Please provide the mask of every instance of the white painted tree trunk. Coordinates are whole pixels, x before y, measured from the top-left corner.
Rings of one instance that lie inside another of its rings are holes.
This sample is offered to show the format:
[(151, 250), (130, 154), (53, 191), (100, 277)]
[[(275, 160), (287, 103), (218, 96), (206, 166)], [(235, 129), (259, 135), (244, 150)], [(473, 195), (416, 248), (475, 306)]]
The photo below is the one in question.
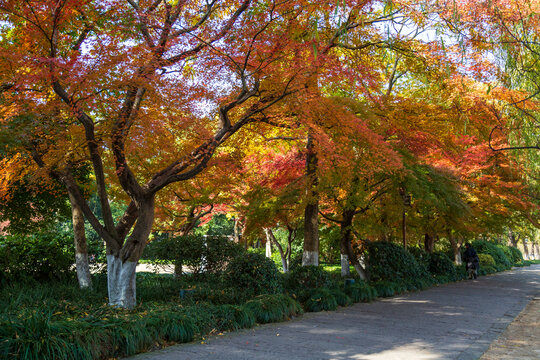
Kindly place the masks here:
[(523, 246), (524, 252), (523, 254), (524, 260), (530, 260), (529, 250), (528, 249), (528, 245), (527, 241), (524, 240), (523, 242)]
[(91, 277), (89, 266), (88, 253), (75, 253), (76, 265), (76, 270), (79, 286), (81, 288), (87, 288), (92, 286)]
[(69, 198), (71, 205), (75, 252), (75, 260), (76, 270), (79, 286), (81, 288), (87, 288), (92, 286), (89, 263), (84, 223), (84, 216), (82, 210), (71, 193), (68, 192)]
[(341, 254), (341, 276), (344, 277), (350, 276), (350, 272), (349, 259), (347, 254)]
[(267, 238), (265, 248), (265, 254), (267, 258), (271, 258), (272, 256), (272, 245), (270, 240), (267, 235)]
[(112, 255), (107, 255), (107, 260), (108, 270), (107, 268), (108, 282), (109, 305), (130, 309), (136, 305), (136, 262), (127, 261), (122, 263), (121, 259)]
[(356, 271), (361, 279), (362, 280), (367, 281), (367, 276), (364, 270), (360, 264), (355, 264), (354, 267)]
[(302, 266), (310, 266), (310, 265), (314, 266), (318, 266), (319, 265), (318, 258), (319, 260), (318, 252), (316, 251), (308, 251), (304, 250), (303, 252), (302, 259)]

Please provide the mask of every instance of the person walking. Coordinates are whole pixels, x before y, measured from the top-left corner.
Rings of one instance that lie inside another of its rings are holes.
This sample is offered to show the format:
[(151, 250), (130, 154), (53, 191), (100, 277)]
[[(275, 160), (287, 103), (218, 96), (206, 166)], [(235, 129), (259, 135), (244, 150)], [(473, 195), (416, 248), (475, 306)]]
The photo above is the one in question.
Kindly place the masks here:
[(464, 244), (466, 249), (464, 253), (464, 258), (466, 265), (467, 270), (469, 275), (469, 279), (477, 279), (479, 266), (479, 258), (475, 249), (468, 242)]

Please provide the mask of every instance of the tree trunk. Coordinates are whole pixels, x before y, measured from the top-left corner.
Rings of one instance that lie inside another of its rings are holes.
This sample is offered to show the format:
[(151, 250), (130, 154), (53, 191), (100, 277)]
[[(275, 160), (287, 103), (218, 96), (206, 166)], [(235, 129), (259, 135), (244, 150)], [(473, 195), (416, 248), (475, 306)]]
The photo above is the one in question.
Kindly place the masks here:
[(425, 232), (424, 241), (424, 250), (429, 253), (432, 253), (434, 248), (435, 238), (436, 237), (430, 234), (426, 233)]
[(179, 259), (178, 259), (174, 261), (174, 278), (179, 279), (182, 277), (183, 269), (182, 261)]
[(75, 253), (75, 259), (76, 269), (79, 286), (81, 288), (89, 288), (92, 284), (88, 257), (87, 242), (85, 234), (84, 217), (81, 209), (72, 195), (68, 193), (71, 206), (74, 237)]
[(368, 277), (366, 271), (362, 266), (358, 260), (358, 258), (354, 252), (351, 245), (350, 240), (347, 247), (348, 255), (348, 257), (351, 263), (355, 269), (357, 273), (362, 280), (367, 281)]
[(108, 285), (109, 305), (128, 309), (132, 309), (136, 304), (136, 262), (130, 261), (123, 262), (119, 257), (112, 255), (107, 255), (107, 271)]
[(154, 219), (154, 197), (142, 199), (139, 203), (138, 215), (136, 223), (131, 234), (123, 245), (119, 254), (107, 254), (107, 260), (108, 268), (107, 272), (108, 278), (109, 304), (115, 306), (128, 309), (132, 309), (136, 304), (136, 266), (150, 235)]
[(452, 235), (448, 234), (448, 238), (453, 252), (454, 257), (454, 261), (456, 265), (461, 265), (462, 263), (461, 254), (458, 243), (454, 237)]
[(525, 238), (523, 242), (524, 254), (524, 259), (526, 260), (530, 260), (530, 258), (528, 246), (528, 242)]
[(365, 270), (361, 265), (358, 260), (358, 258), (354, 251), (352, 247), (352, 224), (355, 213), (354, 210), (345, 210), (342, 215), (342, 221), (340, 225), (341, 238), (340, 242), (341, 256), (341, 275), (345, 277), (350, 275), (349, 264), (349, 260), (362, 280), (367, 280), (367, 276)]
[(302, 266), (313, 265), (318, 267), (319, 243), (318, 212), (319, 196), (317, 188), (318, 184), (317, 171), (318, 161), (311, 134), (308, 135), (306, 167), (307, 187), (307, 202), (304, 215), (305, 216), (304, 227), (304, 239), (302, 261)]
[(287, 273), (289, 269), (287, 258), (287, 253), (283, 251), (283, 248), (279, 242), (278, 242), (270, 228), (266, 228), (264, 229), (267, 239), (267, 243), (274, 244), (278, 250), (281, 260), (284, 273)]
[(340, 234), (341, 272), (341, 276), (344, 277), (350, 276), (349, 254), (348, 245), (350, 243), (352, 235), (352, 221), (354, 216), (354, 212), (348, 211), (344, 211), (342, 215), (342, 220), (340, 224)]
[(287, 225), (288, 234), (287, 243), (287, 248), (285, 252), (286, 261), (287, 269), (285, 272), (287, 272), (290, 270), (292, 251), (292, 244), (296, 237), (296, 235), (297, 229), (289, 225)]
[(265, 255), (267, 258), (271, 258), (272, 256), (272, 243), (267, 234), (267, 237), (265, 245)]
[(239, 230), (239, 224), (240, 220), (236, 217), (234, 219), (234, 223), (233, 232), (234, 230), (233, 238), (235, 243), (239, 244), (241, 239), (240, 240), (241, 236)]
[(508, 239), (509, 237), (509, 242), (513, 247), (517, 247), (517, 239), (515, 233), (511, 230), (513, 229), (509, 229), (509, 234)]

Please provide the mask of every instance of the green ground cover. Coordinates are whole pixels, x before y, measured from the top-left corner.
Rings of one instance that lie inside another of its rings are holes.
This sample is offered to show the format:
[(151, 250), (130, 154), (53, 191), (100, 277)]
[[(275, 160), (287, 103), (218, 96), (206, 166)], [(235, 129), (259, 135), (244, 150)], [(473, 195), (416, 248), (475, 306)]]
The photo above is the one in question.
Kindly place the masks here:
[[(137, 279), (138, 305), (132, 310), (124, 310), (110, 307), (107, 303), (106, 278), (104, 274), (95, 274), (93, 289), (80, 290), (74, 277), (46, 281), (27, 279), (3, 284), (0, 293), (0, 359), (103, 359), (131, 355), (160, 348), (175, 343), (189, 342), (210, 335), (254, 326), (258, 324), (287, 320), (306, 311), (332, 310), (358, 302), (368, 302), (378, 297), (392, 296), (407, 291), (414, 291), (467, 277), (463, 266), (455, 267), (444, 254), (428, 254), (418, 250), (407, 252), (392, 244), (368, 246), (367, 259), (373, 261), (378, 257), (379, 263), (368, 268), (373, 280), (368, 283), (361, 281), (351, 272), (355, 282), (346, 284), (341, 278), (339, 265), (326, 264), (319, 267), (293, 267), (289, 274), (281, 274), (272, 262), (259, 254), (249, 253), (234, 259), (223, 272), (186, 275), (179, 279), (167, 274), (139, 273)], [(481, 249), (496, 253), (496, 257), (482, 252), (481, 259), (486, 266), (480, 273), (485, 274), (506, 269), (515, 259), (509, 260), (505, 253), (483, 244), (475, 244)], [(525, 261), (519, 259), (518, 266), (526, 266), (540, 261)], [(382, 259), (391, 259), (392, 263), (381, 265)], [(184, 297), (180, 297), (180, 290), (189, 290)]]

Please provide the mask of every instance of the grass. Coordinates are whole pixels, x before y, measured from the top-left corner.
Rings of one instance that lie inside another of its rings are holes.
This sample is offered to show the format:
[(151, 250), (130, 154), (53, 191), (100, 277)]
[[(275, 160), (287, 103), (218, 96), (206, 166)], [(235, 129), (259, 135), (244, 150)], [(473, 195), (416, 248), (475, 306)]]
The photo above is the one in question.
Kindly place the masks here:
[[(224, 289), (215, 277), (186, 278), (179, 281), (168, 275), (140, 273), (137, 278), (138, 305), (132, 310), (124, 310), (110, 307), (107, 303), (105, 275), (94, 276), (94, 289), (79, 290), (75, 278), (60, 282), (41, 283), (32, 281), (4, 286), (0, 291), (0, 359), (83, 359), (101, 359), (127, 356), (176, 343), (186, 342), (214, 333), (253, 327), (256, 322), (282, 321), (302, 312), (300, 305), (286, 295), (275, 295), (256, 298), (264, 307), (273, 310), (265, 316), (261, 311), (256, 312), (244, 302), (237, 300), (242, 298), (237, 291)], [(198, 297), (191, 296), (181, 299), (178, 290), (189, 287), (195, 289)], [(236, 304), (226, 303), (235, 299)]]
[[(107, 281), (104, 274), (96, 274), (93, 280), (94, 288), (83, 290), (78, 288), (75, 277), (62, 281), (43, 283), (30, 280), (5, 286), (0, 289), (0, 359), (102, 359), (123, 357), (177, 343), (188, 342), (211, 334), (252, 327), (256, 324), (283, 321), (307, 311), (329, 311), (358, 302), (370, 302), (376, 297), (391, 296), (398, 293), (423, 289), (436, 283), (443, 283), (450, 280), (443, 277), (432, 280), (429, 284), (414, 280), (407, 285), (384, 281), (370, 284), (359, 280), (346, 286), (339, 275), (341, 265), (325, 265), (324, 270), (330, 273), (331, 283), (328, 288), (312, 289), (300, 286), (283, 294), (261, 295), (250, 298), (241, 289), (233, 288), (221, 281), (218, 275), (206, 274), (186, 276), (179, 280), (168, 274), (139, 273), (137, 277), (138, 305), (132, 310), (114, 309), (107, 304)], [(178, 291), (188, 288), (194, 289), (194, 294), (181, 299)], [(540, 264), (540, 260), (525, 261), (523, 265)]]

